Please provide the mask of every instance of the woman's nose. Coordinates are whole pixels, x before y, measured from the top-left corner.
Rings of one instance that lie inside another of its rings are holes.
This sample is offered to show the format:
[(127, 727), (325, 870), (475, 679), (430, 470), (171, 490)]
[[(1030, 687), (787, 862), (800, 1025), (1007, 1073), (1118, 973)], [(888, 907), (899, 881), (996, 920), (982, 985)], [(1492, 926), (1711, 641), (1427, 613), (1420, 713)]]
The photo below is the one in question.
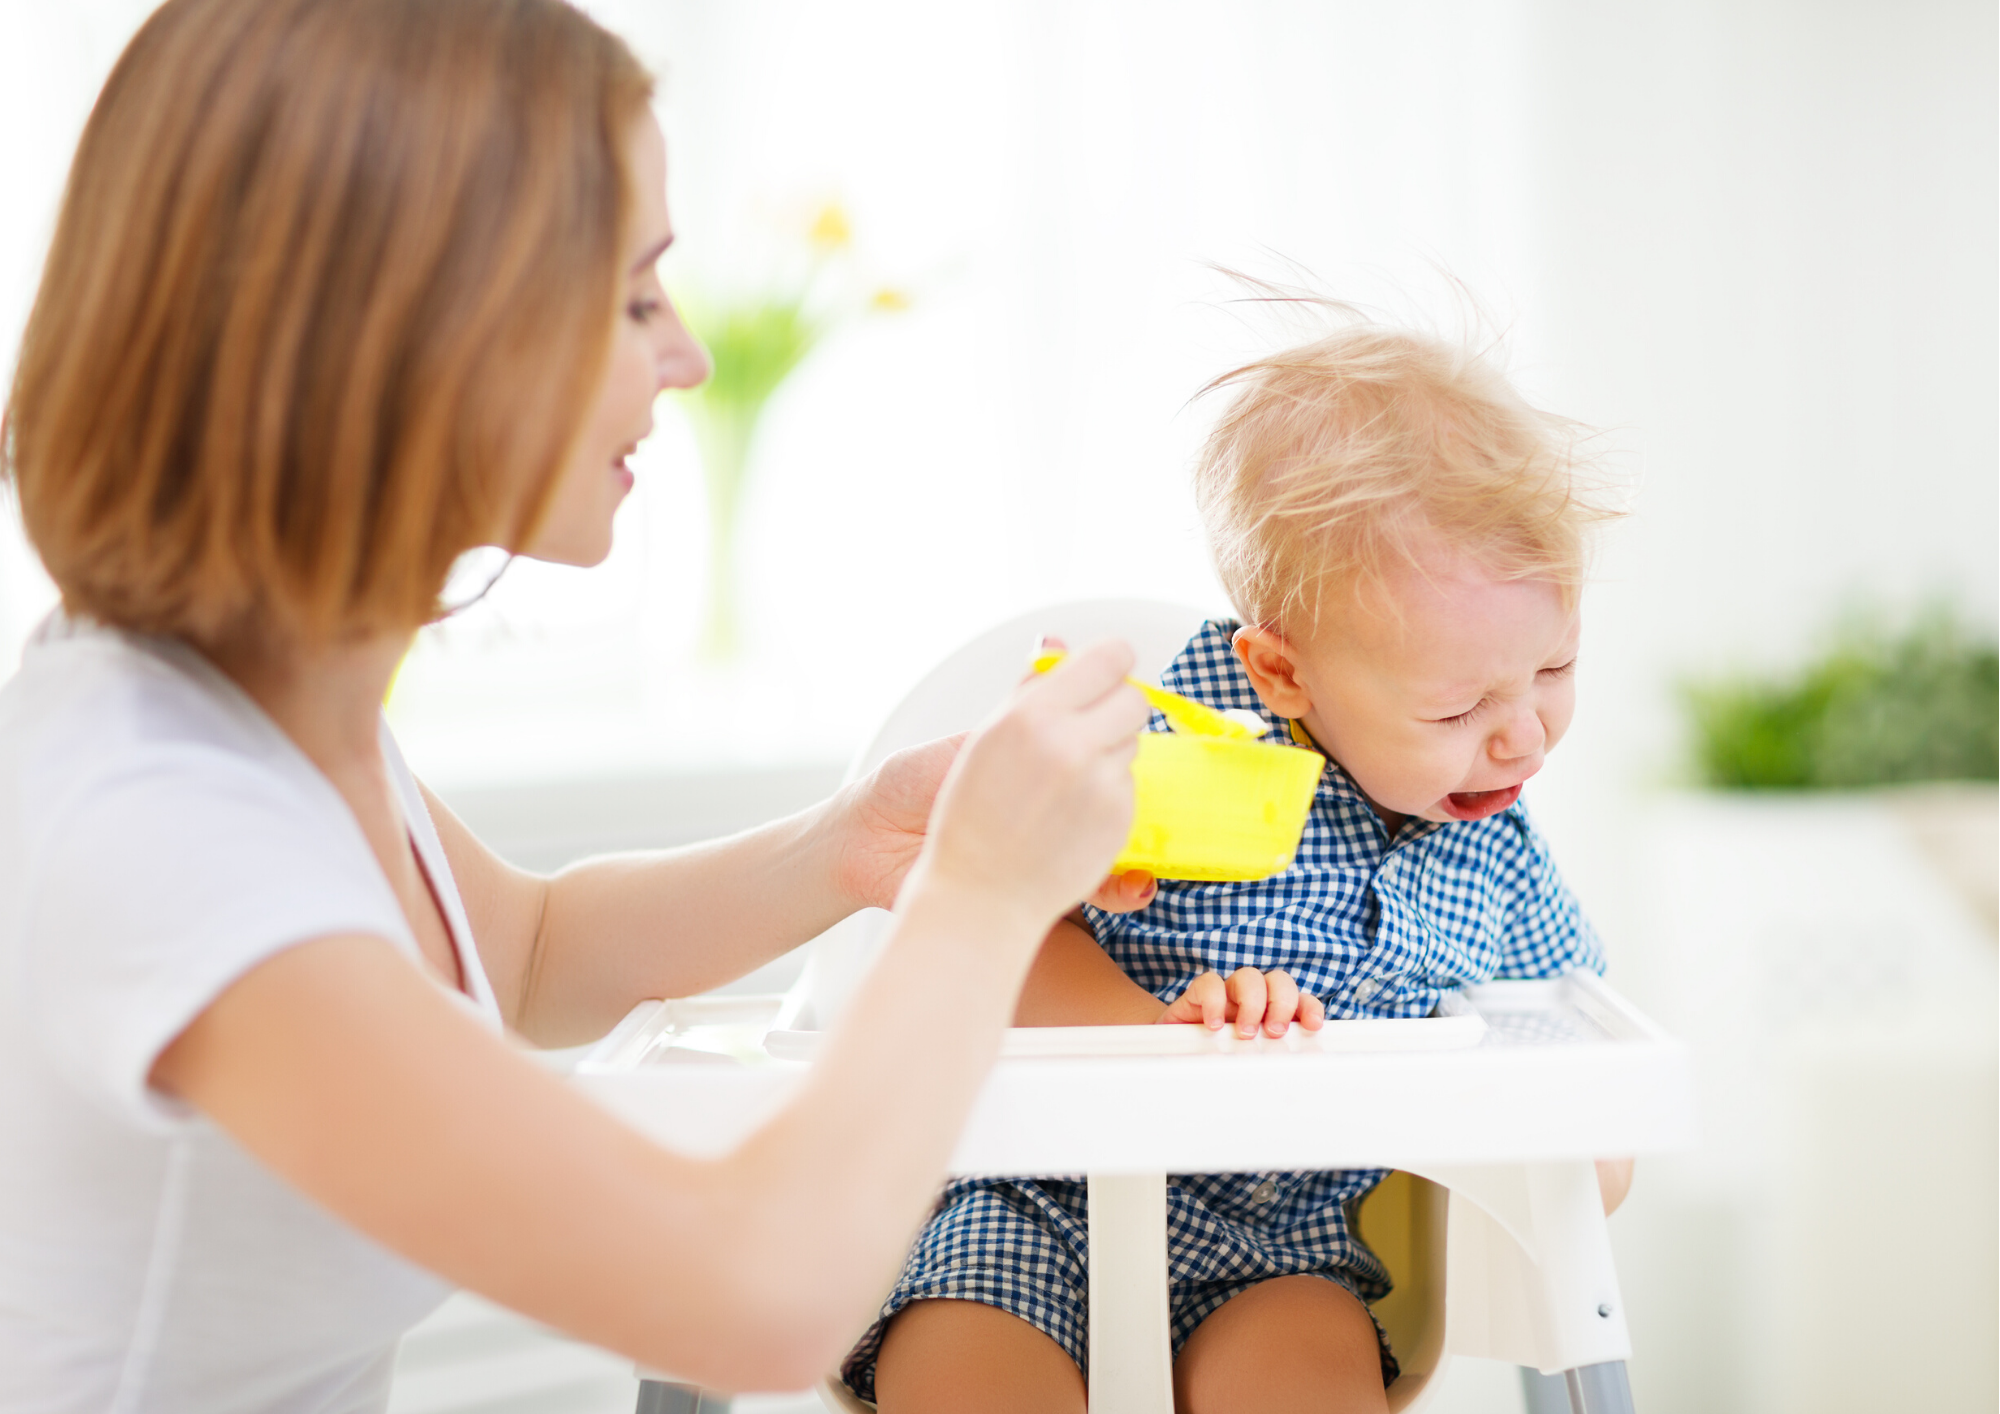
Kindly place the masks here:
[(693, 388), (706, 381), (712, 370), (712, 362), (706, 349), (688, 329), (676, 309), (666, 324), (656, 354), (656, 375), (660, 388)]

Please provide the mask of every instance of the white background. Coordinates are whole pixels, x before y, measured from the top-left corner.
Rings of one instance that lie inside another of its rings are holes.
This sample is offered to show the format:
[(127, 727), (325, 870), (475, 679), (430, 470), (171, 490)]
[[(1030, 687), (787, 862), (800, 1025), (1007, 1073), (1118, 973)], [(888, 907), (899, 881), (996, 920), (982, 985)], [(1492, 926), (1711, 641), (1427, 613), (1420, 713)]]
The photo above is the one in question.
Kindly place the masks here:
[[(705, 552), (698, 466), (677, 406), (666, 400), (610, 565), (592, 575), (517, 565), (489, 604), (435, 634), (415, 658), (396, 708), (413, 754), (442, 784), (674, 765), (837, 761), (925, 664), (982, 624), (1064, 596), (1146, 593), (1220, 605), (1186, 495), (1186, 465), (1213, 409), (1189, 398), (1232, 357), (1287, 333), (1239, 305), (1211, 262), (1278, 277), (1305, 271), (1320, 289), (1450, 331), (1467, 323), (1458, 282), (1506, 338), (1516, 376), (1543, 404), (1606, 429), (1613, 463), (1637, 486), (1636, 518), (1609, 540), (1589, 607), (1582, 717), (1543, 794), (1649, 782), (1676, 763), (1669, 685), (1689, 670), (1796, 659), (1843, 604), (1943, 597), (1990, 623), (1996, 595), (1994, 17), (1980, 4), (1182, 4), (621, 3), (595, 6), (659, 73), (679, 248), (669, 278), (753, 285), (781, 233), (829, 197), (847, 205), (865, 278), (910, 290), (915, 307), (837, 331), (774, 401), (752, 469), (742, 569), (749, 641), (732, 667), (693, 661)], [(0, 348), (24, 320), (69, 148), (101, 74), (144, 6), (105, 0), (56, 7), (9, 0), (0, 41)], [(17, 543), (0, 548), (0, 661), (48, 600)]]

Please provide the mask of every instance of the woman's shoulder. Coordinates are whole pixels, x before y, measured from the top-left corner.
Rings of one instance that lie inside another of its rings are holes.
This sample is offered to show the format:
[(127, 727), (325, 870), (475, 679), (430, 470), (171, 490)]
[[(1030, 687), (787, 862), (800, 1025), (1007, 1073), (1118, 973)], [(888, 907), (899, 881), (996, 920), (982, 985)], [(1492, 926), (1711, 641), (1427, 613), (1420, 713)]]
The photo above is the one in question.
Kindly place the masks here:
[(186, 644), (55, 617), (38, 630), (24, 652), (19, 671), (0, 688), (0, 788), (33, 781), (45, 787), (61, 777), (91, 778), (171, 759), (215, 764), (258, 765), (282, 773), (287, 766), (282, 735), (223, 675)]
[(31, 646), (20, 672), (0, 693), (0, 1014), (75, 1086), (138, 1125), (179, 1114), (151, 1098), (146, 1079), (160, 1050), (232, 981), (281, 948), (312, 938), (363, 933), (406, 944), (407, 926), (365, 840), (337, 792), (257, 709), (187, 649), (101, 630), (47, 633)]
[(29, 868), (51, 842), (73, 833), (88, 836), (93, 854), (115, 839), (151, 832), (169, 847), (181, 836), (203, 837), (220, 846), (231, 831), (280, 834), (294, 838), (340, 832), (344, 820), (332, 789), (260, 710), (192, 649), (179, 643), (58, 619), (39, 632), (0, 695), (0, 835), (20, 832), (7, 853), (15, 869)]

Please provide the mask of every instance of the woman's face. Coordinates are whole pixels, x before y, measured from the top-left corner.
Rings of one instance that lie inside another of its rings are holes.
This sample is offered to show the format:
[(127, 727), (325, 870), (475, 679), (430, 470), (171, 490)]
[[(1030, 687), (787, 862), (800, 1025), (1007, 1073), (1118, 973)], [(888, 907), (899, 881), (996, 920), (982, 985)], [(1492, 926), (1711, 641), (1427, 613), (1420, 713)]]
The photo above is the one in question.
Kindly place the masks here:
[(611, 551), (613, 516), (635, 482), (627, 459), (653, 428), (652, 404), (663, 389), (694, 387), (711, 371), (707, 353), (680, 321), (659, 279), (655, 266), (673, 238), (665, 201), (665, 141), (649, 110), (634, 124), (625, 150), (633, 196), (633, 216), (624, 253), (620, 302), (606, 368), (583, 427), (563, 469), (545, 515), (522, 553), (539, 560), (581, 566), (599, 564)]

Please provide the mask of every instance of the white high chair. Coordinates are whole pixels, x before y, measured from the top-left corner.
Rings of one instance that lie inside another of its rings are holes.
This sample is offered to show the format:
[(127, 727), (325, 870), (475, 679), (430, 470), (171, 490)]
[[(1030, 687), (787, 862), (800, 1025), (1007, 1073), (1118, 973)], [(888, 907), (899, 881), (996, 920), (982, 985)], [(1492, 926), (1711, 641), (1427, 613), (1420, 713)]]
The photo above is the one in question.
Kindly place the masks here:
[[(1592, 975), (1574, 974), (1552, 982), (1491, 983), (1420, 1021), (1329, 1022), (1318, 1045), (1300, 1035), (1243, 1043), (1194, 1028), (1050, 1028), (1012, 1032), (952, 1160), (952, 1174), (1087, 1175), (1089, 1183), (1089, 1401), (1093, 1414), (1172, 1414), (1164, 1192), (1167, 1174), (1377, 1166), (1398, 1170), (1360, 1205), (1357, 1227), (1391, 1272), (1395, 1290), (1374, 1306), (1403, 1368), (1388, 1394), (1392, 1411), (1420, 1411), (1452, 1353), (1523, 1365), (1531, 1414), (1632, 1414), (1624, 1367), (1630, 1345), (1591, 1158), (1680, 1148), (1692, 1137), (1692, 1083), (1685, 1052)], [(816, 939), (799, 982), (782, 998), (723, 997), (641, 1004), (578, 1068), (578, 1084), (665, 1145), (698, 1154), (726, 1151), (781, 1105), (875, 957), (890, 915), (867, 909)], [(853, 779), (899, 749), (974, 725), (1014, 688), (1038, 634), (1080, 645), (1110, 636), (1133, 644), (1140, 674), (1156, 678), (1205, 617), (1198, 611), (1145, 600), (1061, 604), (1003, 624), (953, 653), (907, 695), (852, 766)], [(728, 1399), (656, 1374), (642, 1383), (638, 1414), (721, 1414)], [(1231, 1113), (1228, 1139), (1171, 1121), (1189, 1108)], [(830, 1378), (819, 1397), (840, 1414), (872, 1409)], [(1296, 1122), (1311, 1111), (1330, 1116), (1324, 1127)]]

